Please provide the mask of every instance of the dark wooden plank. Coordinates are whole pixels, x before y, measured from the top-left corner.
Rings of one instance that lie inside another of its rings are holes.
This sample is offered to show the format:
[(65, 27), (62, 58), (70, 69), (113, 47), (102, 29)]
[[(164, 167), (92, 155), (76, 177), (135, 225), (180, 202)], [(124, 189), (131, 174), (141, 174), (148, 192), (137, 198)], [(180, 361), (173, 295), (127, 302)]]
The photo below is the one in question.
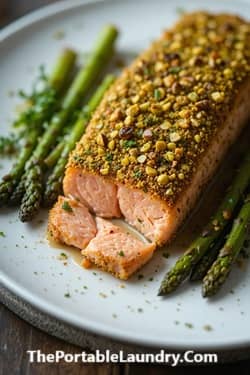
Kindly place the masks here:
[(146, 365), (134, 366), (130, 366), (129, 373), (128, 375), (162, 375), (211, 375), (211, 373), (218, 374), (235, 373), (239, 370), (241, 375), (249, 375), (250, 361), (248, 360), (246, 361), (242, 361), (234, 363), (225, 364), (221, 364), (202, 366), (180, 366), (172, 367), (161, 365)]
[(8, 13), (7, 6), (7, 2), (5, 0), (0, 2), (0, 27), (6, 23), (8, 19)]
[(0, 0), (0, 27), (4, 26), (11, 21), (12, 21), (26, 14), (31, 11), (43, 6), (57, 2), (54, 0)]
[(27, 364), (26, 350), (30, 347), (31, 337), (31, 327), (27, 324), (16, 318), (16, 316), (4, 307), (0, 305), (0, 375), (9, 374), (18, 375), (26, 372)]
[[(65, 374), (74, 375), (78, 375), (82, 374), (87, 375), (106, 375), (119, 374), (119, 365), (109, 364), (96, 365), (91, 364), (77, 363), (67, 363), (63, 361), (58, 365), (46, 363), (40, 364), (30, 364), (28, 374), (33, 375), (39, 375), (50, 374), (53, 369), (53, 374), (58, 375)], [(32, 350), (36, 350), (40, 349), (42, 353), (55, 353), (57, 350), (64, 351), (65, 353), (76, 354), (80, 353), (84, 350), (82, 349), (47, 335), (37, 329), (35, 333), (36, 334), (32, 335), (31, 344)]]
[(5, 375), (9, 374), (14, 375), (68, 375), (123, 375), (123, 368), (118, 364), (95, 364), (73, 363), (67, 363), (63, 361), (59, 363), (30, 363), (27, 350), (41, 350), (41, 353), (47, 354), (56, 352), (56, 350), (60, 350), (70, 354), (81, 353), (83, 349), (67, 343), (49, 335), (29, 325), (6, 308), (0, 304), (0, 375)]

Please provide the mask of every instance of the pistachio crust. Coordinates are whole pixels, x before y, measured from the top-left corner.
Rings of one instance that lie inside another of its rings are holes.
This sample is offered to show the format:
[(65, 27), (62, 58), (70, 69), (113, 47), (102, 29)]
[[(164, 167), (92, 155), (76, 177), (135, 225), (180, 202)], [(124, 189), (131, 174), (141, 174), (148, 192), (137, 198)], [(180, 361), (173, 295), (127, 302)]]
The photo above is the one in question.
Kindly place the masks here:
[(250, 75), (250, 24), (237, 17), (224, 14), (216, 15), (200, 12), (185, 15), (173, 28), (165, 32), (160, 39), (153, 43), (151, 47), (134, 61), (132, 65), (125, 70), (106, 94), (90, 123), (86, 134), (78, 144), (69, 161), (69, 165), (80, 167), (119, 182), (141, 189), (167, 201), (169, 205), (174, 204), (195, 173), (198, 161), (209, 146), (234, 102), (240, 87)]

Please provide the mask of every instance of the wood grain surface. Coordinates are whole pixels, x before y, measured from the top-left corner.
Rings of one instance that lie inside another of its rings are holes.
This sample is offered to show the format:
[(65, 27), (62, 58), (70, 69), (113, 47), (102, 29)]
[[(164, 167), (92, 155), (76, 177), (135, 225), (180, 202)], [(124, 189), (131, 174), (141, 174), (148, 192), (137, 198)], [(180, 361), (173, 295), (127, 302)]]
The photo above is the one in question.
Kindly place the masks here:
[[(153, 375), (157, 374), (162, 375), (189, 375), (194, 374), (210, 375), (212, 370), (215, 374), (219, 373), (222, 374), (232, 370), (234, 373), (237, 369), (241, 375), (250, 374), (250, 360), (226, 365), (203, 366), (201, 367), (174, 367), (146, 365), (103, 364), (99, 365), (95, 364), (74, 364), (61, 362), (58, 364), (33, 364), (29, 362), (26, 351), (39, 349), (45, 353), (53, 353), (57, 350), (62, 350), (68, 353), (78, 353), (83, 350), (46, 334), (28, 324), (14, 314), (5, 307), (0, 304), (0, 375), (81, 375)], [(19, 17), (39, 7), (55, 2), (55, 0), (0, 0), (0, 28)]]

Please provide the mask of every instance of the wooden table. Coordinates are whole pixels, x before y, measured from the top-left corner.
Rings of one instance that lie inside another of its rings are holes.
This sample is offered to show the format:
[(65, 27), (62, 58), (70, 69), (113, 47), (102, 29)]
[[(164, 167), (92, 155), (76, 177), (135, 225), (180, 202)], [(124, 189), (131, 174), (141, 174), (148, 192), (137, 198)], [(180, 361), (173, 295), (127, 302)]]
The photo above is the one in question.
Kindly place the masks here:
[[(203, 375), (211, 374), (211, 370), (216, 373), (220, 371), (239, 370), (241, 375), (250, 374), (250, 360), (228, 365), (215, 365), (212, 370), (211, 367), (196, 367), (182, 368), (184, 367), (173, 368), (164, 366), (142, 365), (133, 365), (103, 364), (99, 365), (85, 364), (69, 364), (65, 363), (55, 364), (33, 364), (29, 363), (26, 351), (39, 349), (45, 353), (53, 353), (57, 350), (62, 350), (68, 353), (80, 353), (81, 349), (46, 334), (37, 329), (25, 322), (3, 306), (0, 305), (0, 375), (37, 375), (48, 374), (52, 375), (56, 374), (61, 375), (67, 374), (74, 375), (140, 375), (145, 374), (150, 375), (157, 374), (161, 375), (197, 374), (202, 372)], [(17, 18), (38, 7), (55, 2), (55, 0), (0, 0), (0, 28)]]

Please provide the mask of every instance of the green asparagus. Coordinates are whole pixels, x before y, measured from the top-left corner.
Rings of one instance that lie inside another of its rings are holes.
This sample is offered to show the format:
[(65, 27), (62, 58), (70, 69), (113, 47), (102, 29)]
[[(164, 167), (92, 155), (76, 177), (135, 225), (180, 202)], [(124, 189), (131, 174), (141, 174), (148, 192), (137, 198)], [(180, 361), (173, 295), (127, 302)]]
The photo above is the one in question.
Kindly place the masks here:
[(62, 151), (63, 151), (65, 144), (67, 140), (67, 136), (66, 136), (61, 139), (61, 140), (45, 159), (45, 163), (48, 168), (50, 168), (54, 167), (58, 160), (61, 155)]
[[(27, 195), (32, 202), (33, 206), (32, 205), (33, 210), (39, 210), (40, 206), (40, 197), (42, 194), (43, 185), (42, 180), (42, 175), (41, 171), (42, 167), (37, 163), (37, 164), (33, 166), (29, 172), (29, 177), (25, 180), (24, 181), (24, 185), (25, 193), (24, 197)], [(29, 215), (29, 211), (27, 210), (22, 212), (22, 221), (25, 221), (24, 222), (29, 220), (29, 216), (27, 217), (24, 215)]]
[(112, 83), (114, 81), (114, 77), (112, 75), (108, 75), (103, 81), (100, 86), (91, 98), (87, 105), (83, 109), (83, 110), (75, 124), (68, 138), (61, 155), (52, 173), (49, 177), (46, 186), (44, 197), (44, 205), (49, 208), (56, 200), (58, 196), (62, 190), (62, 182), (64, 174), (64, 171), (68, 158), (70, 152), (74, 147), (76, 143), (80, 138), (84, 132), (87, 125), (90, 119), (92, 114), (99, 104), (105, 92)]
[(249, 232), (250, 216), (250, 193), (245, 200), (236, 219), (234, 221), (232, 229), (225, 244), (220, 251), (218, 257), (212, 265), (207, 274), (203, 280), (202, 291), (203, 297), (209, 297), (215, 295), (218, 291), (227, 278), (234, 263), (238, 255), (241, 250)]
[(222, 235), (221, 236), (216, 242), (217, 243), (212, 243), (211, 245), (203, 256), (194, 267), (191, 272), (190, 279), (192, 281), (199, 281), (203, 279), (210, 267), (217, 257), (220, 249), (223, 245), (225, 242), (225, 237), (226, 236)]
[(25, 192), (25, 185), (26, 177), (28, 176), (24, 172), (18, 184), (15, 188), (13, 192), (10, 196), (8, 201), (8, 205), (12, 206), (16, 206), (20, 203)]
[(25, 184), (30, 187), (25, 193), (22, 200), (19, 215), (20, 221), (29, 221), (35, 216), (41, 204), (42, 194), (41, 195), (42, 187), (38, 184), (33, 184), (32, 177), (33, 176), (32, 169), (36, 167), (36, 174), (42, 186), (42, 182), (44, 161), (60, 132), (66, 123), (79, 107), (79, 105), (83, 100), (85, 95), (111, 56), (114, 44), (118, 34), (116, 28), (112, 26), (107, 26), (102, 32), (100, 37), (85, 67), (82, 68), (75, 79), (62, 103), (62, 110), (53, 117), (52, 120), (29, 161), (26, 165), (27, 178)]
[(10, 136), (0, 136), (0, 156), (9, 156), (17, 153), (18, 149), (18, 140), (16, 136), (13, 134), (8, 135)]
[[(0, 186), (0, 206), (7, 204), (15, 188), (19, 182), (24, 172), (26, 162), (27, 162), (37, 144), (39, 135), (41, 134), (43, 123), (48, 120), (55, 105), (51, 106), (46, 106), (46, 111), (41, 111), (41, 105), (38, 106), (37, 102), (34, 102), (34, 104), (28, 111), (21, 115), (20, 122), (24, 122), (24, 119), (31, 121), (32, 125), (29, 131), (17, 161), (10, 171), (8, 175), (4, 176)], [(52, 73), (47, 86), (44, 92), (39, 95), (45, 97), (49, 90), (53, 91), (57, 97), (60, 94), (65, 85), (65, 81), (74, 67), (76, 56), (75, 51), (66, 48), (59, 57), (55, 67)], [(33, 116), (31, 116), (31, 109), (33, 112)], [(33, 121), (35, 117), (37, 121)], [(34, 114), (39, 113), (39, 116)]]
[(250, 153), (248, 153), (241, 165), (238, 172), (235, 177), (216, 213), (210, 220), (208, 224), (198, 238), (194, 240), (185, 253), (179, 258), (174, 266), (165, 276), (161, 284), (158, 295), (164, 295), (173, 292), (188, 276), (193, 268), (208, 250), (212, 243), (216, 241), (220, 237), (229, 221), (234, 211), (250, 181)]

